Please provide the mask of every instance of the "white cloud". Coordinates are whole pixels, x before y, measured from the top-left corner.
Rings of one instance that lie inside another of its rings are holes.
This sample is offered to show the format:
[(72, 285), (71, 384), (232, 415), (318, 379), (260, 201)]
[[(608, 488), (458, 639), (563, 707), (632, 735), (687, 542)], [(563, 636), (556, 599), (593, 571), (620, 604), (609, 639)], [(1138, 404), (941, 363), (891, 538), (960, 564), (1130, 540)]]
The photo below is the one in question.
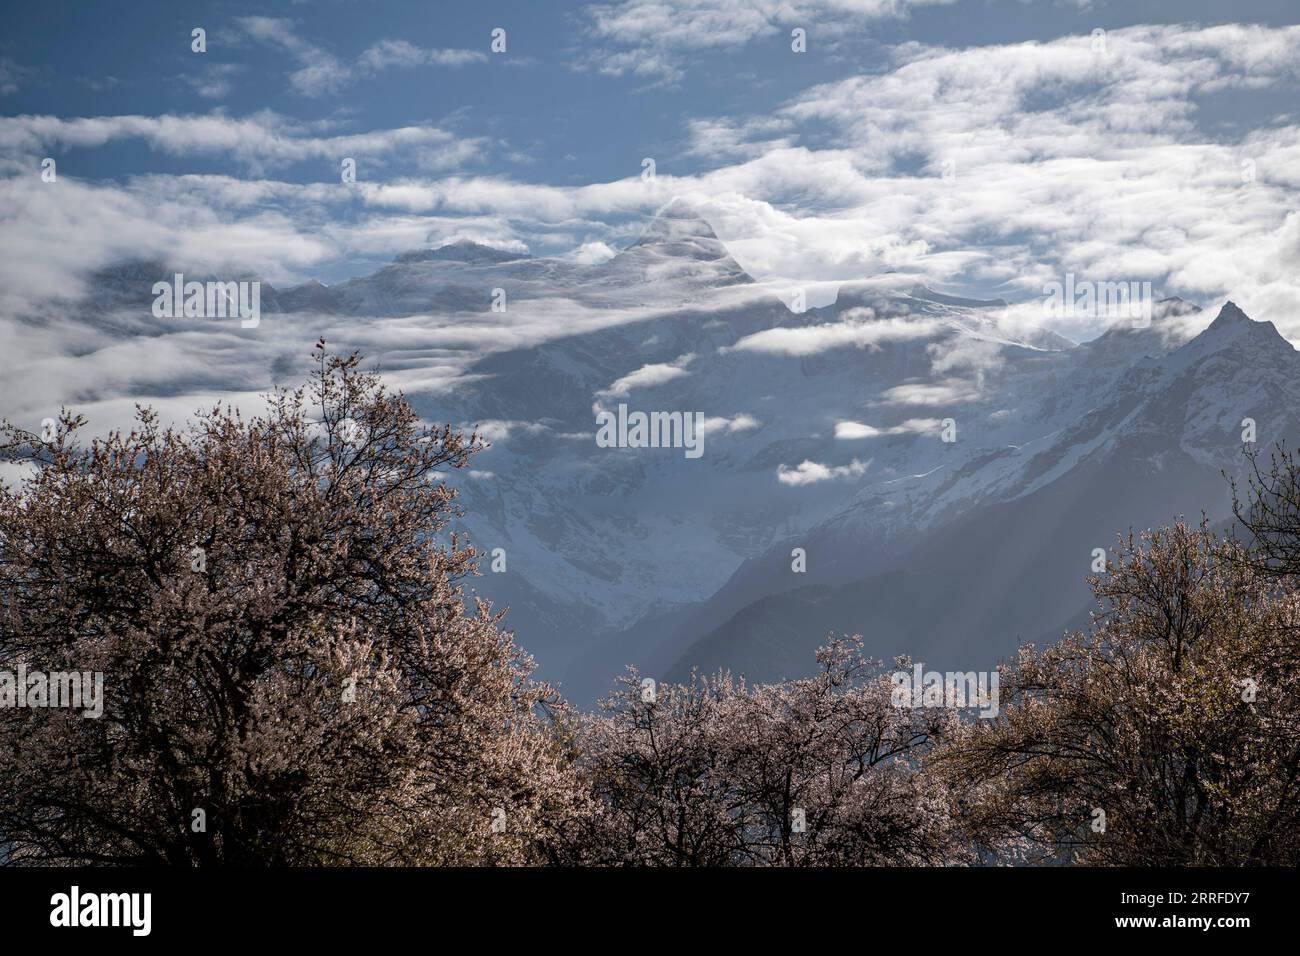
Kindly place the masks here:
[(435, 49), (418, 47), (403, 39), (384, 39), (370, 46), (360, 55), (354, 66), (350, 66), (323, 48), (300, 37), (294, 22), (284, 18), (251, 16), (238, 18), (236, 22), (245, 33), (254, 39), (282, 50), (298, 64), (298, 69), (289, 74), (290, 87), (302, 96), (317, 97), (337, 92), (360, 75), (372, 74), (392, 67), (409, 68), (421, 66), (455, 67), (486, 61), (488, 56), (480, 51), (461, 49)]
[[(694, 122), (701, 152), (746, 159), (703, 176), (722, 211), (719, 231), (743, 266), (758, 276), (848, 278), (887, 270), (1016, 299), (1039, 294), (1042, 284), (1069, 271), (1094, 281), (1151, 280), (1159, 294), (1181, 294), (1205, 300), (1226, 296), (1255, 303), (1255, 313), (1300, 336), (1297, 283), (1261, 275), (1286, 241), (1281, 231), (1300, 184), (1300, 126), (1288, 115), (1245, 135), (1196, 127), (1202, 97), (1228, 88), (1296, 90), (1300, 27), (1220, 26), (1144, 26), (1109, 31), (1105, 54), (1094, 54), (1088, 36), (956, 50), (906, 44), (896, 49), (893, 69), (820, 85), (794, 97), (774, 114)], [(1076, 340), (1100, 332), (1063, 323), (1052, 328)], [(800, 143), (828, 141), (836, 148), (810, 148)], [(1256, 179), (1243, 181), (1247, 162)]]
[(883, 436), (909, 434), (922, 434), (934, 431), (940, 427), (941, 421), (937, 419), (909, 419), (897, 425), (881, 428), (853, 421), (845, 420), (837, 421), (835, 425), (835, 438), (845, 440), (863, 439)]
[(618, 0), (586, 7), (587, 33), (599, 45), (588, 61), (603, 73), (655, 79), (659, 83), (680, 81), (687, 56), (706, 50), (737, 48), (757, 40), (784, 35), (787, 45), (791, 28), (800, 27), (808, 31), (810, 44), (822, 44), (824, 49), (833, 47), (844, 34), (857, 32), (878, 19), (904, 16), (911, 8), (946, 3), (953, 0)]
[(0, 116), (0, 133), (13, 151), (33, 156), (54, 147), (88, 149), (132, 139), (142, 140), (152, 148), (171, 155), (224, 155), (254, 170), (308, 160), (325, 159), (336, 165), (342, 157), (378, 159), (396, 151), (418, 155), (423, 163), (449, 168), (476, 157), (483, 143), (431, 126), (413, 126), (367, 132), (320, 135), (318, 128), (265, 110), (240, 119), (217, 113), (189, 116), (166, 114), (155, 117), (128, 115), (66, 119), (46, 115)]
[(521, 431), (531, 435), (544, 434), (551, 430), (547, 425), (537, 422), (531, 422), (512, 420), (489, 419), (481, 421), (464, 427), (465, 432), (476, 432), (486, 441), (490, 443), (505, 442), (513, 433)]
[(841, 313), (840, 321), (798, 328), (772, 328), (745, 336), (726, 350), (746, 351), (802, 357), (842, 347), (878, 347), (880, 343), (930, 338), (944, 327), (938, 322), (924, 319), (900, 318), (875, 319), (868, 309), (851, 309)]
[(0, 178), (0, 221), (25, 222), (22, 242), (5, 243), (5, 281), (0, 286), (0, 309), (14, 315), (32, 311), (51, 301), (76, 299), (83, 293), (85, 277), (92, 271), (125, 259), (165, 258), (193, 268), (221, 268), (235, 262), (268, 278), (277, 278), (327, 257), (333, 250), (330, 242), (297, 227), (282, 216), (261, 209), (243, 217), (182, 195), (170, 197), (150, 191), (94, 186), (61, 175), (56, 183), (45, 184), (31, 178)]
[(956, 335), (927, 346), (927, 352), (931, 360), (931, 371), (937, 376), (949, 376), (955, 373), (962, 373), (973, 378), (973, 388), (983, 392), (985, 376), (995, 372), (1003, 366), (1004, 362), (1002, 343), (969, 335)]
[(751, 118), (738, 124), (725, 119), (709, 118), (689, 120), (690, 145), (686, 154), (713, 160), (724, 159), (752, 159), (776, 148), (788, 148), (793, 144), (784, 134), (789, 133), (789, 123), (784, 119), (769, 116)]
[(729, 418), (724, 416), (711, 416), (703, 419), (701, 431), (706, 434), (721, 432), (734, 433), (755, 430), (761, 426), (761, 422), (750, 414), (742, 413)]
[(0, 95), (7, 95), (17, 92), (22, 82), (26, 80), (31, 71), (8, 58), (0, 57)]
[[(739, 263), (771, 292), (886, 274), (954, 289), (989, 289), (1027, 304), (1002, 316), (1029, 329), (1042, 325), (1041, 287), (1069, 271), (1092, 281), (1152, 280), (1156, 292), (1209, 301), (1228, 297), (1300, 340), (1300, 283), (1294, 268), (1300, 241), (1300, 125), (1288, 113), (1245, 135), (1197, 128), (1198, 99), (1208, 91), (1256, 85), (1294, 89), (1300, 28), (1143, 26), (1109, 31), (1105, 59), (1094, 58), (1086, 36), (956, 50), (904, 44), (882, 72), (814, 86), (771, 113), (712, 122), (699, 147), (740, 161), (686, 178), (662, 173), (646, 184), (633, 171), (613, 182), (560, 186), (473, 175), (381, 180), (384, 162), (422, 152), (433, 169), (470, 163), (485, 144), (425, 126), (351, 133), (266, 112), (247, 116), (0, 117), (0, 137), (10, 146), (0, 168), (14, 178), (0, 180), (0, 217), (23, 241), (10, 243), (0, 304), (42, 294), (75, 292), (79, 276), (125, 251), (232, 259), (274, 276), (391, 253), (441, 237), (470, 234), (505, 243), (568, 237), (595, 258), (629, 240), (647, 212), (680, 193), (696, 200)], [(297, 162), (357, 156), (362, 178), (355, 188), (214, 176), (154, 176), (95, 186), (79, 183), (61, 160), (59, 183), (46, 187), (32, 177), (36, 161), (58, 148), (92, 148), (133, 138), (172, 155), (229, 157), (253, 172)], [(871, 345), (873, 332), (832, 324), (744, 338), (736, 348), (804, 356), (843, 345)], [(525, 332), (561, 328), (569, 310), (585, 328), (616, 317), (558, 302)], [(982, 358), (932, 355), (940, 375), (979, 375), (997, 362), (990, 347)], [(1080, 325), (1051, 327), (1078, 341), (1101, 330)], [(508, 332), (488, 322), (476, 331), (490, 347)], [(946, 156), (955, 159), (955, 179), (938, 176)], [(1254, 163), (1255, 181), (1242, 181), (1244, 161)]]
[(202, 67), (197, 72), (184, 77), (185, 81), (192, 87), (197, 95), (206, 99), (222, 99), (231, 92), (234, 77), (244, 69), (238, 64), (228, 63), (224, 64), (209, 64)]
[(570, 256), (574, 261), (587, 265), (595, 265), (607, 261), (617, 255), (616, 251), (604, 242), (600, 241), (593, 241), (584, 243)]
[(908, 383), (888, 389), (883, 393), (883, 401), (888, 405), (944, 406), (974, 400), (980, 397), (980, 390), (975, 384), (962, 380), (950, 379), (935, 383)]
[(460, 66), (472, 63), (487, 61), (487, 55), (480, 51), (447, 48), (435, 49), (418, 47), (405, 40), (383, 40), (367, 48), (358, 59), (358, 66), (364, 70), (377, 71), (392, 67), (408, 68), (422, 66)]
[(645, 365), (636, 370), (621, 377), (606, 388), (596, 393), (599, 397), (625, 397), (634, 389), (653, 387), (688, 375), (687, 367), (695, 357), (692, 353), (678, 357), (673, 363), (658, 363)]
[(865, 474), (870, 464), (855, 459), (848, 464), (840, 466), (829, 466), (809, 460), (802, 461), (797, 467), (791, 468), (785, 465), (778, 466), (777, 477), (780, 483), (797, 487), (847, 477), (858, 477)]
[(299, 37), (293, 22), (287, 19), (261, 16), (239, 17), (236, 22), (245, 33), (255, 40), (277, 47), (289, 55), (300, 67), (290, 74), (290, 87), (302, 95), (312, 97), (324, 95), (338, 91), (352, 77), (349, 68), (326, 50)]

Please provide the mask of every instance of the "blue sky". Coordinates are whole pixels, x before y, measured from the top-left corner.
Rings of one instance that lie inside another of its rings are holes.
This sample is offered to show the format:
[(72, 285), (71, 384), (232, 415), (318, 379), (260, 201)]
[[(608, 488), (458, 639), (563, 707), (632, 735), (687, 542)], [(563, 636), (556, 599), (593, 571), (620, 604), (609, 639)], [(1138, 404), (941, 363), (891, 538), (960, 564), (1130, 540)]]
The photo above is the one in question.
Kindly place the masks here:
[[(47, 293), (74, 290), (86, 271), (127, 255), (186, 255), (203, 266), (230, 263), (284, 282), (363, 275), (404, 249), (462, 238), (597, 262), (627, 243), (659, 205), (678, 194), (694, 197), (742, 264), (759, 279), (845, 281), (895, 270), (950, 290), (1022, 300), (1065, 271), (1153, 281), (1158, 291), (1205, 300), (1238, 294), (1290, 334), (1300, 333), (1300, 293), (1289, 278), (1300, 243), (1300, 219), (1289, 217), (1300, 181), (1299, 34), (1294, 0), (1159, 3), (992, 0), (612, 0), (603, 4), (326, 2), (255, 6), (237, 3), (29, 4), (10, 10), (0, 48), (0, 208), (15, 285), (0, 305), (16, 310)], [(34, 190), (31, 175), (43, 157), (55, 158), (65, 190)], [(358, 160), (358, 186), (339, 184), (342, 157)], [(192, 27), (207, 30), (207, 53), (190, 52)], [(658, 178), (648, 186), (640, 177), (642, 158), (654, 157)], [(490, 53), (491, 30), (506, 29), (507, 52)], [(791, 52), (793, 28), (807, 30), (807, 53)]]
[[(1009, 44), (1150, 22), (1290, 24), (1300, 17), (1290, 0), (1090, 4), (983, 0), (916, 5), (903, 16), (839, 15), (809, 3), (804, 16), (764, 17), (766, 27), (695, 49), (678, 45), (670, 57), (681, 76), (601, 72), (604, 61), (637, 45), (599, 31), (599, 12), (620, 4), (365, 2), (328, 0), (313, 3), (254, 4), (145, 2), (122, 5), (59, 2), (21, 5), (8, 12), (0, 52), (18, 72), (17, 88), (1, 101), (4, 113), (79, 116), (223, 112), (236, 117), (267, 109), (304, 122), (332, 122), (360, 131), (429, 123), (488, 141), (473, 169), (553, 184), (610, 181), (638, 170), (642, 157), (654, 154), (666, 168), (685, 175), (709, 168), (708, 158), (690, 154), (687, 124), (692, 117), (763, 113), (816, 83), (887, 69), (890, 49), (907, 42), (947, 46)], [(148, 172), (232, 172), (221, 157), (173, 158), (135, 142), (121, 148), (87, 151), (80, 158), (97, 177), (119, 177)], [(275, 17), (307, 47), (306, 60), (334, 60), (353, 77), (304, 89), (291, 86), (290, 74), (304, 65), (273, 40), (257, 40), (240, 24), (251, 17)], [(396, 39), (424, 49), (458, 50), (483, 57), (462, 64), (358, 70), (356, 60), (376, 43)], [(333, 180), (333, 166), (303, 163), (279, 169), (279, 175), (301, 182)], [(810, 55), (791, 56), (787, 23), (808, 30)], [(507, 54), (488, 58), (490, 31), (498, 26), (507, 30)], [(190, 52), (189, 30), (200, 25), (210, 34), (207, 54)], [(389, 174), (420, 173), (419, 164), (392, 155), (384, 165)], [(1208, 120), (1260, 118), (1263, 111), (1251, 103), (1244, 118), (1230, 104)], [(1291, 94), (1278, 90), (1277, 107)]]

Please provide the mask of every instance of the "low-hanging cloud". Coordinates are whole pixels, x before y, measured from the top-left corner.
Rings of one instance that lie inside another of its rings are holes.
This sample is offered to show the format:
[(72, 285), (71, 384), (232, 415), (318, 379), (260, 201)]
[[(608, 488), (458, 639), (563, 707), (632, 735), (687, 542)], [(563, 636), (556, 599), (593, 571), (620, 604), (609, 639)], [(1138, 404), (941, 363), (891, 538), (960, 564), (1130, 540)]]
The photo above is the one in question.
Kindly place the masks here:
[(851, 440), (909, 434), (922, 434), (934, 432), (941, 426), (941, 420), (930, 418), (916, 418), (907, 420), (897, 425), (885, 427), (878, 427), (850, 420), (836, 421), (834, 433), (836, 439)]
[(851, 309), (841, 314), (840, 321), (797, 328), (773, 328), (743, 336), (726, 351), (745, 351), (803, 357), (843, 347), (872, 348), (884, 343), (931, 338), (945, 326), (936, 321), (920, 318), (894, 318), (876, 319), (869, 309)]
[(846, 465), (831, 466), (805, 459), (797, 466), (792, 468), (783, 464), (778, 466), (777, 477), (780, 483), (798, 487), (842, 478), (859, 477), (867, 472), (870, 463), (854, 459)]
[(678, 357), (673, 363), (658, 363), (645, 365), (638, 369), (619, 378), (609, 386), (596, 394), (601, 397), (621, 397), (629, 395), (634, 389), (656, 386), (688, 375), (687, 367), (695, 357), (693, 353)]

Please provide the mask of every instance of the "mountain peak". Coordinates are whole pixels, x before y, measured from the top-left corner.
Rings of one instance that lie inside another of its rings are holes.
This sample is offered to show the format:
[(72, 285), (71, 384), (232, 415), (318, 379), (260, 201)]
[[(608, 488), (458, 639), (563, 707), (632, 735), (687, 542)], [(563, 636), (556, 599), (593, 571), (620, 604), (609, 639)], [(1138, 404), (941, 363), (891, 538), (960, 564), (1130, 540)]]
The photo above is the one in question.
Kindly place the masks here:
[(527, 254), (508, 251), (467, 239), (458, 239), (433, 248), (412, 250), (398, 255), (393, 261), (397, 263), (412, 263), (432, 261), (452, 261), (470, 263), (490, 263), (511, 261), (528, 258)]
[(1151, 307), (1149, 324), (1114, 323), (1096, 338), (1081, 344), (1086, 360), (1091, 365), (1115, 366), (1129, 363), (1137, 355), (1159, 356), (1172, 352), (1196, 337), (1194, 328), (1189, 321), (1179, 321), (1200, 311), (1200, 306), (1179, 297), (1168, 297), (1155, 301)]
[(648, 246), (660, 247), (665, 254), (696, 259), (717, 259), (729, 255), (727, 250), (697, 206), (689, 200), (679, 197), (662, 206), (654, 216), (641, 236), (629, 249)]
[(687, 219), (705, 221), (705, 217), (699, 205), (686, 197), (679, 196), (672, 199), (657, 211), (655, 218), (676, 219)]
[(1287, 353), (1295, 350), (1277, 330), (1271, 321), (1254, 321), (1233, 302), (1228, 301), (1222, 307), (1213, 322), (1198, 335), (1185, 345), (1184, 349), (1197, 353), (1206, 349), (1215, 351), (1227, 347), (1238, 348), (1245, 347), (1270, 349), (1284, 346)]
[(1154, 323), (1190, 315), (1200, 311), (1201, 306), (1180, 297), (1172, 296), (1157, 300), (1153, 305), (1151, 316)]
[(1226, 301), (1215, 319), (1208, 328), (1228, 328), (1243, 323), (1249, 323), (1253, 322), (1233, 301)]
[(611, 260), (609, 266), (613, 270), (632, 269), (639, 271), (643, 278), (663, 281), (679, 278), (715, 286), (753, 281), (738, 264), (695, 204), (679, 196), (665, 205), (655, 214), (640, 237)]
[(1249, 334), (1259, 341), (1270, 342), (1286, 342), (1271, 321), (1254, 321), (1232, 301), (1227, 301), (1222, 307), (1215, 319), (1205, 331), (1204, 335), (1228, 335)]

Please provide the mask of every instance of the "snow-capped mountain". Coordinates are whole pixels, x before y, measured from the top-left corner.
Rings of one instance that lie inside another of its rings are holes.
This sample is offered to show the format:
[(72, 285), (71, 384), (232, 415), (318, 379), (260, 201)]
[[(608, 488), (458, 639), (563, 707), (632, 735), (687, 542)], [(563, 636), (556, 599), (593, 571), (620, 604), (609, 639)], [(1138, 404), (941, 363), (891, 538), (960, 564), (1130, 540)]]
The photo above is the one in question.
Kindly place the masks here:
[[(599, 264), (536, 257), (465, 241), (405, 253), (373, 274), (331, 286), (264, 287), (264, 381), (248, 370), (244, 389), (293, 379), (295, 357), (327, 326), (376, 345), (382, 370), (432, 385), (406, 389), (425, 417), (476, 428), (492, 443), (468, 471), (451, 476), (463, 493), (464, 529), (484, 558), (474, 589), (509, 609), (507, 621), (548, 675), (581, 705), (603, 692), (628, 662), (661, 677), (724, 666), (758, 679), (802, 673), (828, 630), (862, 632), (880, 657), (904, 651), (937, 664), (990, 664), (1022, 640), (1053, 635), (1083, 611), (1092, 548), (1111, 546), (1115, 533), (1205, 511), (1217, 521), (1230, 513), (1224, 472), (1241, 466), (1243, 419), (1253, 419), (1259, 447), (1300, 433), (1300, 357), (1276, 331), (1228, 303), (1215, 319), (1180, 299), (1157, 303), (1148, 328), (1115, 328), (1080, 346), (1044, 330), (1008, 332), (1005, 302), (952, 297), (891, 276), (843, 285), (831, 305), (798, 311), (792, 290), (753, 280), (693, 206), (675, 200), (625, 250)], [(682, 447), (606, 447), (597, 442), (598, 414), (674, 412), (702, 422), (703, 454), (691, 458)], [(95, 287), (105, 327), (127, 336), (148, 333), (147, 291), (173, 264), (136, 263), (100, 274)], [(806, 571), (791, 568), (796, 547), (806, 555)]]
[[(1240, 475), (1246, 442), (1268, 445), (1300, 436), (1300, 356), (1269, 322), (1252, 322), (1234, 303), (1226, 303), (1209, 327), (1183, 344), (1157, 325), (1138, 334), (1117, 330), (1060, 355), (1056, 364), (1004, 385), (1000, 395), (1011, 405), (1041, 399), (1040, 408), (1018, 418), (1021, 443), (982, 447), (906, 481), (864, 486), (839, 513), (802, 537), (811, 564), (807, 579), (795, 584), (784, 547), (748, 564), (683, 627), (693, 636), (668, 673), (681, 678), (692, 668), (733, 667), (758, 680), (805, 669), (808, 656), (828, 630), (860, 632), (881, 658), (903, 653), (947, 666), (990, 666), (1024, 641), (1054, 640), (1068, 626), (1082, 626), (1090, 603), (1084, 580), (1096, 548), (1111, 548), (1116, 533), (1206, 515), (1217, 523), (1232, 513), (1227, 475)], [(1135, 346), (1123, 361), (1115, 337)], [(1182, 303), (1171, 303), (1181, 318), (1189, 312)]]

